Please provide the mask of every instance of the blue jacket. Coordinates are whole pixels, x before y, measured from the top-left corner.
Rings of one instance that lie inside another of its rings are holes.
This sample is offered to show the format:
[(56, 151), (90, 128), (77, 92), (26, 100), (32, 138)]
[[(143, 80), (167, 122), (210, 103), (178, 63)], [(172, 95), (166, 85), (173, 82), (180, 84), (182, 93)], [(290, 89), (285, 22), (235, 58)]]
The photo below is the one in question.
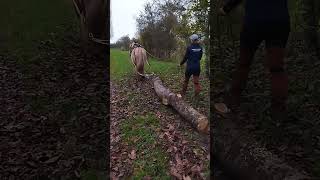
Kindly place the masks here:
[[(290, 16), (289, 16), (287, 0), (246, 0), (245, 5), (245, 9), (244, 24), (247, 25), (267, 25), (270, 23), (274, 25), (277, 24), (281, 25), (285, 24), (286, 25), (290, 25)], [(227, 0), (224, 7), (223, 8), (226, 13), (230, 12), (237, 5), (243, 1), (241, 0)]]
[(202, 57), (203, 53), (203, 48), (198, 44), (194, 43), (187, 47), (187, 49), (185, 55), (180, 65), (185, 64), (183, 63), (187, 62), (187, 71), (190, 72), (200, 72), (200, 61)]

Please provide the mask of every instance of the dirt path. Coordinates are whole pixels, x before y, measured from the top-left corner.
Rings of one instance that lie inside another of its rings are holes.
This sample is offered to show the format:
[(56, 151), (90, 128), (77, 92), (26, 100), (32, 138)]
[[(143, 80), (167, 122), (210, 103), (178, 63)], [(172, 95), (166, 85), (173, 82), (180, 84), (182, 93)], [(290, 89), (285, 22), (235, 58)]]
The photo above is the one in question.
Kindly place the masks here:
[(133, 172), (133, 165), (134, 161), (138, 161), (139, 152), (134, 151), (137, 155), (136, 159), (132, 157), (132, 151), (135, 147), (125, 145), (125, 142), (122, 138), (122, 133), (119, 127), (133, 116), (145, 116), (149, 114), (153, 115), (159, 120), (160, 126), (154, 129), (156, 133), (156, 141), (159, 142), (155, 145), (164, 149), (168, 157), (168, 161), (166, 165), (166, 173), (172, 177), (183, 178), (183, 176), (199, 179), (205, 179), (205, 176), (209, 177), (209, 138), (199, 134), (187, 123), (185, 123), (177, 113), (169, 107), (162, 105), (156, 95), (151, 85), (146, 83), (146, 81), (139, 81), (130, 76), (129, 80), (125, 80), (117, 84), (111, 83), (111, 165), (113, 177), (131, 176)]

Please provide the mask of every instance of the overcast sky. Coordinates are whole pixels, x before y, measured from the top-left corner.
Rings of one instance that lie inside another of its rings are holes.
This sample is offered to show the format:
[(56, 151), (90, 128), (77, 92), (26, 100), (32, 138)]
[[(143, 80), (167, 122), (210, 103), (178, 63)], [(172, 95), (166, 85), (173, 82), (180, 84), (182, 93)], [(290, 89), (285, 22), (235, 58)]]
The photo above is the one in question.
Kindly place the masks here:
[(136, 18), (139, 14), (139, 12), (143, 10), (144, 4), (150, 0), (111, 0), (111, 23), (113, 34), (113, 38), (112, 36), (110, 40), (112, 44), (113, 43), (116, 42), (119, 38), (125, 35), (129, 35), (130, 38), (134, 37), (135, 34), (137, 29), (136, 26)]

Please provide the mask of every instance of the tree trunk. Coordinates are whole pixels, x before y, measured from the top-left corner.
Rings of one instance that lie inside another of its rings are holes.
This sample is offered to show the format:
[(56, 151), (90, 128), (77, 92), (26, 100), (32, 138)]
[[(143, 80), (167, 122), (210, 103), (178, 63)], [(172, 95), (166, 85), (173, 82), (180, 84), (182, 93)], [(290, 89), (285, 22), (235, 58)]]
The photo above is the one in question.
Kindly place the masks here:
[(207, 117), (206, 117), (197, 111), (189, 105), (188, 104), (184, 102), (182, 98), (177, 96), (176, 94), (172, 92), (162, 84), (162, 82), (159, 77), (152, 77), (148, 79), (152, 82), (152, 83), (154, 87), (154, 90), (161, 100), (163, 104), (167, 105), (171, 105), (184, 119), (191, 123), (193, 127), (194, 127), (199, 131), (203, 133), (208, 133), (209, 131), (209, 123)]
[(305, 175), (300, 171), (291, 167), (281, 160), (274, 154), (270, 152), (248, 136), (248, 135), (238, 130), (238, 129), (231, 119), (227, 119), (215, 118), (214, 129), (214, 134), (213, 147), (214, 161), (216, 160), (221, 163), (223, 168), (229, 170), (244, 179), (253, 180), (257, 179), (262, 180), (299, 180), (308, 179), (306, 175)]

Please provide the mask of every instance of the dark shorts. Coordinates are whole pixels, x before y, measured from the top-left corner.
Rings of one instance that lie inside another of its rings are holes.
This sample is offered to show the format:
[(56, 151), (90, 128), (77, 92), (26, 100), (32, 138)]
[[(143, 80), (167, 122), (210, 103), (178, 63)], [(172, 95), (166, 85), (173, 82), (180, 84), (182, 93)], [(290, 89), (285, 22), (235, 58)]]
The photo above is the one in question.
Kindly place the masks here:
[(188, 79), (189, 78), (193, 75), (194, 76), (199, 76), (200, 74), (200, 69), (193, 70), (189, 70), (187, 69), (185, 73), (185, 75)]
[(241, 48), (246, 48), (255, 49), (260, 45), (263, 40), (266, 44), (266, 48), (285, 48), (287, 43), (288, 38), (290, 31), (290, 26), (287, 22), (283, 24), (279, 24), (261, 25), (244, 25), (240, 36), (240, 44)]

